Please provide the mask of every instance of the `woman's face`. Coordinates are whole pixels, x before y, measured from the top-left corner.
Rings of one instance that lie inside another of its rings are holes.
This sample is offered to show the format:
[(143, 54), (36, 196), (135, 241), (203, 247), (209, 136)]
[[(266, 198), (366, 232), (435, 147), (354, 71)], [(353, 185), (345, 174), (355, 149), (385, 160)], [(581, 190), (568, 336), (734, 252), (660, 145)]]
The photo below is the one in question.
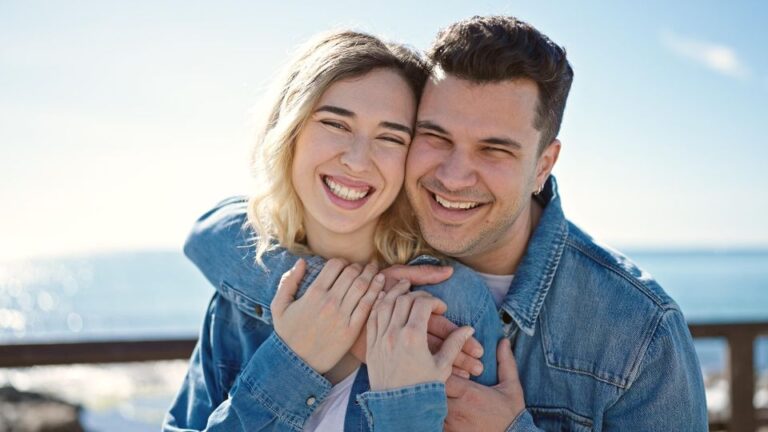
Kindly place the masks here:
[(403, 184), (405, 160), (411, 139), (416, 106), (413, 94), (405, 80), (397, 72), (387, 69), (376, 69), (360, 77), (335, 82), (323, 94), (297, 138), (292, 169), (293, 185), (305, 209), (305, 227), (311, 243), (313, 237), (330, 239), (339, 234), (360, 234), (373, 236), (377, 220), (396, 198)]

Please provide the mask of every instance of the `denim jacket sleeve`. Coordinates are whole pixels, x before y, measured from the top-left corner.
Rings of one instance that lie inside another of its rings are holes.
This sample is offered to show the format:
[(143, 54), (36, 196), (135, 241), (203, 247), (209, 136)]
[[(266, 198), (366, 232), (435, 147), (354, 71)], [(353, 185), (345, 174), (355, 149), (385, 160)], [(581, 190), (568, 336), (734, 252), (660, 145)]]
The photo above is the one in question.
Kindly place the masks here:
[(677, 430), (706, 431), (708, 427), (704, 390), (700, 372), (700, 368), (687, 325), (681, 313), (676, 309), (670, 309), (664, 313), (642, 361), (637, 378), (630, 388), (605, 413), (604, 430)]
[(398, 388), (379, 391), (368, 391), (357, 396), (357, 400), (361, 406), (371, 430), (377, 432), (392, 432), (405, 430), (424, 431), (442, 431), (445, 418), (447, 414), (447, 400), (445, 390), (445, 385), (441, 382), (429, 382)]
[[(678, 310), (668, 310), (663, 315), (641, 361), (637, 377), (633, 382), (604, 413), (602, 430), (609, 431), (637, 430), (650, 431), (683, 430), (706, 431), (708, 426), (703, 384), (699, 372), (700, 368), (684, 318)], [(508, 428), (506, 432), (522, 432), (539, 431), (529, 411), (525, 409)]]
[[(217, 373), (217, 354), (214, 340), (223, 326), (216, 322), (216, 309), (224, 300), (216, 293), (213, 298), (204, 322), (200, 338), (194, 350), (184, 382), (164, 421), (163, 431), (301, 431), (304, 423), (314, 409), (330, 391), (330, 383), (294, 354), (290, 348), (273, 332), (258, 348), (246, 364), (228, 393), (223, 389)], [(280, 373), (274, 373), (279, 366)]]

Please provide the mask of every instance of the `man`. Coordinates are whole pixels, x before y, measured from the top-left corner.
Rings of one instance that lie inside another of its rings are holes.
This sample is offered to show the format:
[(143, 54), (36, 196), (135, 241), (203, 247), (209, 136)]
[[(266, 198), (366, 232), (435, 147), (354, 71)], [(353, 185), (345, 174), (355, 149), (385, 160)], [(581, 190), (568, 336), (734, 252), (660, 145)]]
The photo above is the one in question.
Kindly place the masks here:
[(450, 431), (595, 430), (707, 430), (707, 419), (703, 384), (691, 337), (678, 306), (651, 277), (617, 252), (600, 245), (564, 217), (556, 184), (550, 173), (562, 148), (557, 136), (573, 74), (564, 50), (530, 25), (510, 17), (477, 17), (451, 25), (438, 35), (429, 55), (435, 70), (421, 97), (416, 132), (407, 160), (406, 189), (428, 244), (481, 272), (496, 295), (501, 318), (518, 364), (508, 355), (509, 345), (503, 340), (498, 349), (500, 385), (489, 388), (452, 375), (447, 384), (449, 411), (445, 428)]

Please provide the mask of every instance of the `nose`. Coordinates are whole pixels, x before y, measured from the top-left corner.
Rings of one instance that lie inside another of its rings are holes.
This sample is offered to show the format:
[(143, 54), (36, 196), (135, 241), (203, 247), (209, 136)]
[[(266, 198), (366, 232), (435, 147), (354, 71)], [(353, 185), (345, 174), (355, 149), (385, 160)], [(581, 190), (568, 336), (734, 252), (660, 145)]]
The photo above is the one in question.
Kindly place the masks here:
[(340, 156), (341, 163), (353, 172), (364, 172), (370, 169), (372, 161), (371, 160), (370, 148), (371, 144), (370, 140), (365, 137), (355, 137), (344, 150)]
[(447, 188), (452, 191), (456, 191), (473, 186), (477, 183), (476, 172), (472, 165), (469, 155), (454, 147), (451, 151), (446, 154), (445, 158), (438, 167), (435, 173), (435, 177)]

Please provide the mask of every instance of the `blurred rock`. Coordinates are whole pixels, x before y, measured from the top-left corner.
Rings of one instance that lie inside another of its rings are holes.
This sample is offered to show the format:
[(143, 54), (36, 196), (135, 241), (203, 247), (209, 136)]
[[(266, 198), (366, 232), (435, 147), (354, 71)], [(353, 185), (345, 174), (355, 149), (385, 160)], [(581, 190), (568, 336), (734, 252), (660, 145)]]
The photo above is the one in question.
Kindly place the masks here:
[(0, 392), (0, 432), (83, 432), (84, 430), (80, 423), (79, 418), (80, 407), (49, 396), (36, 393), (19, 391), (13, 387), (1, 387)]

